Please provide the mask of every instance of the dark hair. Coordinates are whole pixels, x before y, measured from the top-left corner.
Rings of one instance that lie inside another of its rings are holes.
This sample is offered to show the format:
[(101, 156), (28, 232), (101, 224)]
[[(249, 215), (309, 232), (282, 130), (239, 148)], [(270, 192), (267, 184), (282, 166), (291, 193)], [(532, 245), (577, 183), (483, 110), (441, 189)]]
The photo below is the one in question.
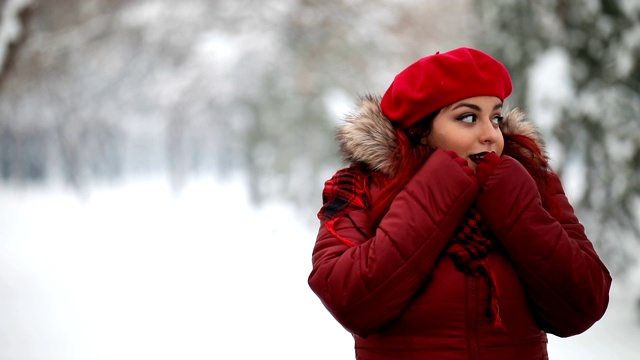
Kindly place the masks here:
[[(415, 146), (422, 146), (429, 145), (423, 140), (428, 137), (431, 132), (433, 128), (433, 124), (435, 117), (439, 114), (440, 110), (438, 110), (423, 118), (414, 124), (404, 130), (406, 134), (409, 141), (410, 145)], [(396, 122), (394, 125), (398, 126)]]

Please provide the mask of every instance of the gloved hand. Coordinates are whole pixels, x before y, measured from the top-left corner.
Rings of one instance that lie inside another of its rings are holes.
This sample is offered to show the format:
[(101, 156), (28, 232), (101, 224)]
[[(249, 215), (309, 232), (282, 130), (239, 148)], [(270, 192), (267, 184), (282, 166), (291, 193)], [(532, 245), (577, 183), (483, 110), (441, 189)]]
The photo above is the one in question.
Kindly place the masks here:
[(463, 170), (470, 178), (475, 179), (473, 170), (468, 164), (467, 160), (459, 156), (456, 152), (451, 150), (447, 150), (446, 153), (451, 156), (451, 157), (456, 163), (460, 165)]
[(483, 161), (478, 165), (475, 174), (476, 179), (481, 189), (495, 169), (500, 162), (501, 157), (495, 153), (491, 152), (485, 154)]

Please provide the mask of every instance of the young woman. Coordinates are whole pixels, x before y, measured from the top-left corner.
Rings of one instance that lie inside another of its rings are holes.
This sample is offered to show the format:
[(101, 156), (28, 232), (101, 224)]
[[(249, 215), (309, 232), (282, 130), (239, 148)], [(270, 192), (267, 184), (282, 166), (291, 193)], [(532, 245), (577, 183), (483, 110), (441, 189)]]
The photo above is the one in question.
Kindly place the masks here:
[(603, 316), (607, 306), (611, 278), (584, 231), (564, 193), (559, 179), (550, 169), (537, 130), (517, 111), (504, 112), (503, 100), (511, 94), (512, 82), (505, 67), (487, 54), (467, 47), (422, 58), (398, 74), (382, 98), (372, 96), (362, 97), (358, 110), (349, 116), (337, 134), (341, 149), (350, 166), (339, 171), (325, 184), (323, 195), (324, 204), (318, 214), (321, 224), (313, 254), (313, 268), (308, 283), (334, 317), (355, 337), (356, 359), (547, 359), (547, 332), (563, 337), (582, 333)]

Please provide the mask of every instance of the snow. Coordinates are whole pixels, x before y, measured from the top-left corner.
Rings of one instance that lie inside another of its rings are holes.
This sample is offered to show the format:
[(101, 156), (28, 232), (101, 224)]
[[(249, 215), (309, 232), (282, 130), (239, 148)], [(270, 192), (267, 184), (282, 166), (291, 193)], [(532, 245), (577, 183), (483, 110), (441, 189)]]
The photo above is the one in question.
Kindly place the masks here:
[[(316, 229), (303, 225), (296, 212), (285, 204), (274, 203), (258, 209), (251, 206), (241, 178), (221, 182), (210, 178), (193, 179), (180, 195), (173, 195), (170, 187), (163, 179), (150, 177), (93, 188), (84, 199), (59, 188), (0, 188), (0, 292), (0, 317), (0, 358), (45, 359), (249, 359), (275, 356), (280, 359), (354, 359), (352, 339), (331, 317), (307, 286), (306, 279), (311, 268), (310, 257)], [(609, 311), (602, 320), (584, 334), (568, 339), (551, 338), (549, 348), (551, 359), (633, 359), (640, 353), (640, 323), (627, 287), (630, 281), (616, 281)]]

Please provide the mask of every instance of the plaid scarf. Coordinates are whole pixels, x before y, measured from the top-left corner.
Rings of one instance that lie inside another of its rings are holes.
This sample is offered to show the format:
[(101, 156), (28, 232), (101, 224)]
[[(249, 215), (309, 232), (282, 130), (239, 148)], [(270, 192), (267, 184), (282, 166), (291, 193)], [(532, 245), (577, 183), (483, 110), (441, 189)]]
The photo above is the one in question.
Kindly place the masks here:
[(499, 314), (499, 308), (497, 300), (499, 293), (495, 277), (486, 260), (492, 248), (492, 240), (485, 235), (489, 233), (488, 228), (481, 215), (475, 207), (471, 207), (468, 211), (449, 244), (445, 252), (453, 261), (457, 269), (466, 274), (473, 276), (481, 276), (487, 279), (489, 288), (488, 303), (486, 313), (488, 317), (493, 319), (495, 328), (505, 328)]
[(369, 201), (370, 195), (369, 189), (373, 179), (371, 172), (367, 171), (360, 165), (355, 164), (347, 168), (341, 169), (330, 179), (326, 181), (323, 193), (323, 205), (318, 213), (318, 217), (323, 225), (338, 239), (349, 247), (357, 246), (350, 240), (345, 238), (337, 233), (334, 228), (334, 223), (348, 212), (355, 210), (370, 210), (370, 205)]
[[(499, 294), (494, 274), (489, 267), (486, 259), (492, 248), (492, 240), (486, 236), (489, 231), (479, 212), (474, 208), (470, 208), (448, 245), (445, 252), (453, 261), (459, 271), (472, 276), (481, 276), (487, 279), (489, 287), (489, 296), (487, 308), (487, 317), (494, 319), (494, 327), (503, 328), (502, 320), (499, 315), (499, 309), (497, 301)], [(318, 213), (318, 217), (327, 230), (339, 240), (349, 247), (358, 245), (337, 233), (334, 228), (335, 222), (341, 218), (348, 212), (356, 210), (370, 210), (370, 186), (375, 181), (385, 181), (359, 165), (355, 164), (348, 168), (341, 169), (330, 179), (326, 181), (323, 193), (323, 205)]]

